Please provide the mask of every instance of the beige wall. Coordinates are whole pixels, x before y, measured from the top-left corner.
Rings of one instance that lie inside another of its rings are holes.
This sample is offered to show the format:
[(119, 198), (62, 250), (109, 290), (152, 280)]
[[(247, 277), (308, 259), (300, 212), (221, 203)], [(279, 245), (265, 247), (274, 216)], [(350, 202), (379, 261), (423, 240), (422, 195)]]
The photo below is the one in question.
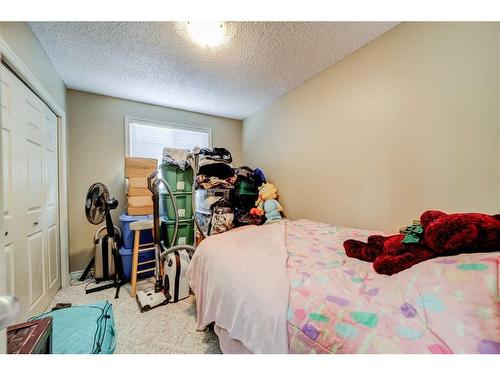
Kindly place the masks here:
[(403, 23), (345, 59), (324, 71), (244, 121), (243, 152), (245, 164), (262, 167), (270, 179), (278, 185), (285, 211), (290, 218), (307, 218), (341, 225), (394, 231), (418, 216), (425, 209), (436, 208), (448, 211), (469, 211), (500, 212), (500, 23)]
[(65, 85), (33, 33), (26, 22), (0, 22), (0, 35), (13, 51), (35, 76), (63, 110), (65, 110), (66, 104), (66, 89)]
[(90, 185), (95, 182), (103, 182), (120, 203), (119, 209), (114, 210), (114, 219), (117, 224), (119, 214), (125, 210), (126, 205), (124, 179), (125, 136), (124, 131), (124, 116), (128, 115), (149, 120), (164, 121), (203, 127), (212, 129), (212, 142), (214, 147), (225, 147), (231, 151), (236, 165), (240, 163), (242, 130), (241, 121), (227, 119), (120, 99), (76, 91), (68, 89), (69, 159), (69, 215), (70, 249), (70, 267), (71, 271), (82, 270), (90, 259), (92, 252), (92, 240), (96, 227), (86, 221), (84, 209), (84, 199)]

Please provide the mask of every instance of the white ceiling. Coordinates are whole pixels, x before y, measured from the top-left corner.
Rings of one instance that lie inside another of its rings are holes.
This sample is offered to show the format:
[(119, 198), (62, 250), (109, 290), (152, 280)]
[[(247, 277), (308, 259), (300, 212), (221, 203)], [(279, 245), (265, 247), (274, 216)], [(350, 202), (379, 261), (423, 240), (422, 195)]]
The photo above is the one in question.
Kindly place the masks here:
[(164, 22), (31, 22), (30, 26), (68, 88), (236, 119), (243, 119), (377, 37), (397, 24), (388, 22), (227, 22), (228, 34), (227, 44), (211, 49), (196, 46), (187, 36), (182, 23)]

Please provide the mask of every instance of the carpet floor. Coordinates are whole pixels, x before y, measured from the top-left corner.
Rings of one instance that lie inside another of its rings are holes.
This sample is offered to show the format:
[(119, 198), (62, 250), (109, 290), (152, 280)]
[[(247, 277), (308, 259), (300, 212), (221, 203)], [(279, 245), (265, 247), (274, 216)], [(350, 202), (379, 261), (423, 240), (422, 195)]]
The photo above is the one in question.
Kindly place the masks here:
[[(196, 312), (195, 299), (193, 295), (184, 300), (158, 307), (146, 312), (141, 313), (136, 299), (130, 296), (130, 283), (121, 287), (119, 299), (114, 299), (115, 288), (89, 294), (85, 293), (86, 285), (90, 288), (95, 285), (87, 282), (77, 282), (73, 280), (70, 286), (59, 290), (49, 307), (49, 311), (57, 303), (71, 303), (75, 305), (87, 304), (101, 300), (108, 300), (113, 306), (117, 335), (117, 347), (114, 353), (123, 354), (144, 354), (175, 353), (182, 354), (221, 353), (217, 337), (213, 330), (195, 331), (195, 320)], [(153, 284), (152, 278), (138, 282), (138, 290), (149, 290)]]

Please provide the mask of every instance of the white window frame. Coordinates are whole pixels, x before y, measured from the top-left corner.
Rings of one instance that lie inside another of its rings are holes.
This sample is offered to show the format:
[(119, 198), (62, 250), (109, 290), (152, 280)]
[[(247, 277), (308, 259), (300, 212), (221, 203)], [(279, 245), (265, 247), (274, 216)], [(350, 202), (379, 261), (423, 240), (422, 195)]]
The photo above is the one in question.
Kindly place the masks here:
[(160, 128), (176, 129), (185, 130), (195, 131), (208, 134), (208, 140), (209, 148), (212, 148), (212, 129), (208, 128), (200, 127), (184, 124), (161, 121), (151, 120), (145, 119), (129, 116), (124, 116), (125, 140), (125, 156), (128, 157), (130, 156), (130, 125), (134, 123), (144, 124), (145, 125)]

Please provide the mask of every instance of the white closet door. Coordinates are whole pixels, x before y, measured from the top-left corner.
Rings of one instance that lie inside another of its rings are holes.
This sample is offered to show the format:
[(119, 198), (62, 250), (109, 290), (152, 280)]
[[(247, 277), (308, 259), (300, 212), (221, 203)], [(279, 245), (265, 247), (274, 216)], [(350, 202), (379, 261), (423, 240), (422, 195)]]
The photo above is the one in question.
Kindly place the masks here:
[(22, 275), (15, 273), (15, 264), (22, 262), (22, 238), (18, 229), (19, 227), (20, 218), (16, 196), (19, 193), (16, 188), (19, 183), (19, 172), (14, 166), (16, 160), (18, 160), (19, 152), (17, 145), (19, 141), (18, 123), (19, 103), (18, 86), (19, 82), (15, 76), (3, 66), (1, 66), (1, 92), (0, 96), (1, 106), (2, 170), (3, 220), (3, 231), (2, 235), (4, 247), (3, 247), (7, 282), (6, 285), (6, 293), (11, 295), (18, 296), (22, 293)]
[(3, 235), (7, 274), (7, 293), (17, 296), (21, 304), (21, 311), (18, 317), (18, 323), (44, 311), (60, 287), (61, 282), (58, 210), (58, 166), (57, 143), (57, 118), (41, 100), (7, 69), (1, 66), (1, 95), (2, 115), (1, 119), (2, 145), (3, 211), (4, 226)]
[(44, 158), (45, 164), (44, 168), (45, 200), (44, 214), (45, 212), (44, 225), (44, 229), (46, 233), (47, 265), (47, 272), (48, 294), (51, 300), (60, 287), (61, 283), (60, 272), (60, 249), (58, 241), (59, 236), (58, 213), (58, 169), (57, 146), (57, 118), (45, 105), (44, 118)]
[(45, 196), (44, 169), (45, 162), (44, 147), (44, 103), (26, 87), (21, 87), (21, 131), (23, 135), (21, 147), (25, 155), (22, 169), (26, 176), (24, 185), (17, 188), (24, 193), (21, 197), (22, 201), (23, 229), (25, 257), (25, 265), (28, 276), (25, 300), (27, 304), (27, 313), (31, 316), (42, 312), (46, 307), (48, 296), (46, 242), (46, 235), (44, 217)]
[[(1, 175), (2, 185), (0, 191), (2, 192), (0, 208), (1, 206), (0, 234), (3, 242), (0, 251), (0, 296), (11, 295), (16, 295), (19, 284), (15, 283), (14, 260), (15, 252), (19, 249), (18, 242), (14, 236), (15, 220), (15, 213), (13, 196), (14, 188), (14, 172), (12, 167), (13, 153), (15, 149), (13, 136), (13, 128), (15, 128), (15, 113), (17, 101), (15, 77), (2, 66), (0, 66), (0, 116), (1, 158), (2, 162), (1, 167)], [(0, 327), (0, 354), (6, 353), (6, 332), (5, 327)]]

